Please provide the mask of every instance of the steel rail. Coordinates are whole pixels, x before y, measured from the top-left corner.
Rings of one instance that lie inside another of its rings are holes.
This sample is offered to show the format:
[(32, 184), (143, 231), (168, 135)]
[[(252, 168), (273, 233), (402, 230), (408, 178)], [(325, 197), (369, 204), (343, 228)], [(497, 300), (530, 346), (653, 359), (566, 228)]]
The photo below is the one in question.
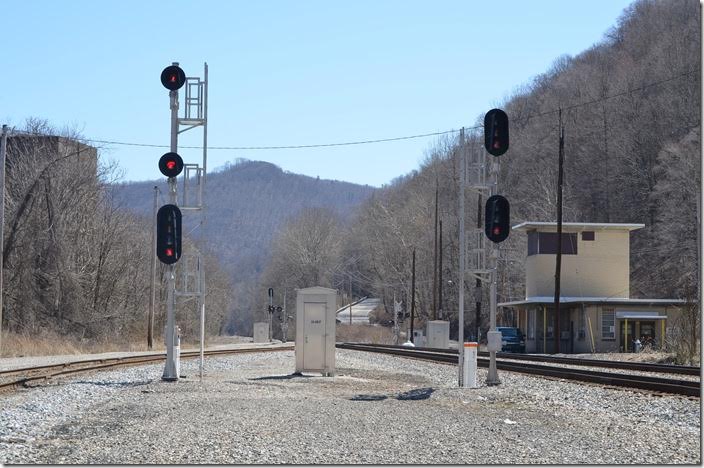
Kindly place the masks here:
[[(620, 374), (610, 372), (594, 371), (520, 362), (509, 362), (501, 360), (497, 362), (497, 368), (501, 370), (569, 380), (588, 382), (608, 386), (645, 390), (655, 392), (700, 397), (701, 389), (701, 382), (640, 375)], [(457, 364), (458, 358), (456, 350), (440, 350), (429, 348), (408, 348), (355, 343), (337, 343), (337, 348), (381, 353), (445, 363)], [(478, 367), (489, 367), (489, 360), (483, 358), (478, 358)]]
[[(152, 363), (166, 360), (166, 352), (143, 355), (91, 359), (5, 370), (0, 371), (0, 378), (20, 374), (24, 374), (19, 378), (15, 377), (11, 380), (4, 382), (0, 382), (0, 390), (20, 386), (27, 386), (32, 382), (49, 380), (54, 377), (86, 372), (102, 370), (118, 367)], [(294, 346), (282, 346), (274, 348), (250, 348), (218, 349), (205, 351), (205, 355), (212, 356), (234, 354), (262, 352), (287, 351), (293, 350)], [(181, 353), (180, 357), (186, 359), (200, 357), (200, 351), (186, 351)]]
[[(663, 364), (651, 363), (645, 363), (626, 361), (615, 361), (594, 359), (563, 357), (565, 356), (536, 355), (532, 354), (501, 352), (497, 354), (497, 358), (532, 361), (539, 362), (548, 362), (573, 365), (576, 366), (599, 367), (638, 371), (643, 372), (666, 373), (688, 375), (701, 375), (701, 368), (697, 366), (687, 366)], [(413, 349), (428, 351), (443, 352), (457, 354), (457, 349), (446, 349), (422, 347), (410, 348)], [(401, 348), (410, 349), (406, 347), (395, 345), (378, 344), (379, 347), (396, 348)], [(481, 357), (489, 356), (489, 352), (478, 352)], [(349, 343), (352, 344), (363, 344), (361, 343)]]

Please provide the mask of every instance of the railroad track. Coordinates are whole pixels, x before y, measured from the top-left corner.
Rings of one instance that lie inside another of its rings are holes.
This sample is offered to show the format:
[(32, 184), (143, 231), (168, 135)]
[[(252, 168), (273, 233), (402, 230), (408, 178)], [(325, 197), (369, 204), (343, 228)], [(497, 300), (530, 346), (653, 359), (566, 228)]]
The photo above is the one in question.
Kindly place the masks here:
[[(35, 383), (45, 381), (51, 378), (112, 368), (154, 363), (165, 360), (166, 356), (165, 352), (144, 355), (93, 359), (21, 368), (0, 371), (0, 391), (14, 388), (20, 386), (28, 387)], [(244, 348), (208, 350), (204, 351), (204, 355), (209, 356), (262, 352), (288, 351), (293, 350), (294, 346), (283, 346), (272, 348)], [(200, 357), (200, 351), (187, 351), (180, 353), (181, 360)]]
[[(576, 366), (597, 367), (659, 373), (689, 375), (701, 376), (701, 368), (697, 366), (686, 366), (662, 364), (624, 361), (615, 361), (564, 357), (566, 356), (534, 355), (529, 354), (498, 352), (496, 358), (565, 364)], [(433, 352), (450, 353), (457, 356), (457, 349), (447, 349), (420, 347), (416, 347), (411, 349)], [(375, 346), (389, 348), (405, 348), (400, 346), (394, 345), (375, 344)], [(489, 357), (489, 352), (478, 352), (479, 357)], [(343, 343), (346, 344), (361, 344), (359, 343)]]
[[(623, 374), (574, 368), (561, 367), (523, 362), (508, 361), (504, 359), (515, 359), (513, 353), (499, 353), (501, 357), (497, 356), (497, 369), (520, 373), (593, 383), (608, 386), (645, 390), (657, 393), (667, 393), (697, 397), (700, 397), (701, 386), (699, 381), (695, 381), (640, 375)], [(442, 350), (431, 348), (411, 348), (389, 345), (379, 345), (356, 343), (337, 343), (337, 348), (389, 354), (444, 363), (457, 364), (458, 359), (457, 350)], [(488, 367), (489, 359), (481, 356), (478, 360), (478, 367)]]

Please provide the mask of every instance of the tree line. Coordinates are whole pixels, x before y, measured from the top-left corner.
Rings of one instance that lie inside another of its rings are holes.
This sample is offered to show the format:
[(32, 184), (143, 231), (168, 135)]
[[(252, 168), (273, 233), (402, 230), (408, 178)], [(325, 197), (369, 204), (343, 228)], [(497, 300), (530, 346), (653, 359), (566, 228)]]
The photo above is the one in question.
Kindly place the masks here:
[[(510, 117), (511, 139), (509, 152), (500, 157), (499, 192), (511, 201), (512, 225), (524, 221), (555, 221), (557, 208), (557, 169), (560, 109), (565, 132), (564, 222), (645, 223), (631, 235), (631, 298), (683, 298), (695, 302), (697, 293), (697, 201), (701, 184), (700, 145), (700, 56), (700, 4), (693, 0), (654, 1), (638, 0), (625, 10), (603, 41), (575, 57), (560, 56), (549, 70), (517, 90), (500, 105)], [(388, 313), (392, 312), (392, 295), (410, 300), (412, 251), (416, 250), (416, 309), (422, 319), (433, 318), (441, 308), (448, 313), (454, 335), (457, 329), (459, 251), (458, 238), (459, 154), (483, 151), (482, 114), (461, 148), (457, 137), (445, 137), (433, 146), (419, 169), (381, 188), (357, 209), (353, 220), (344, 220), (328, 210), (309, 210), (290, 220), (274, 241), (272, 260), (264, 271), (257, 295), (263, 311), (267, 286), (274, 285), (289, 289), (317, 284), (347, 291), (351, 280), (353, 295), (381, 297)], [(524, 298), (525, 236), (514, 233), (500, 246), (498, 302)], [(466, 191), (466, 227), (471, 228), (484, 206), (475, 193)], [(435, 261), (436, 191), (439, 217), (443, 222), (441, 261)], [(488, 305), (488, 292), (485, 287), (478, 299)], [(486, 328), (488, 320), (487, 306), (482, 314), (482, 326)], [(464, 304), (474, 302), (470, 288)], [(469, 334), (473, 326), (471, 317), (465, 324)], [(699, 330), (694, 313), (692, 329)], [(443, 304), (438, 304), (441, 287)]]
[[(8, 139), (6, 162), (5, 215), (3, 246), (3, 331), (41, 337), (48, 331), (79, 341), (95, 343), (103, 342), (146, 343), (151, 278), (149, 267), (154, 254), (151, 250), (152, 217), (135, 215), (114, 198), (118, 170), (116, 163), (99, 161), (96, 148), (82, 144), (80, 135), (71, 131), (54, 129), (46, 120), (30, 119), (22, 129)], [(208, 282), (207, 301), (209, 308), (206, 325), (208, 334), (218, 334), (223, 326), (230, 299), (227, 277), (212, 258), (206, 261)], [(157, 304), (154, 340), (159, 344), (165, 322), (165, 268), (159, 263), (156, 281)], [(178, 301), (177, 318), (186, 339), (198, 336), (198, 313), (188, 301)], [(199, 248), (189, 239), (185, 239), (184, 252), (194, 252)], [(144, 198), (150, 199), (151, 193), (143, 193)]]

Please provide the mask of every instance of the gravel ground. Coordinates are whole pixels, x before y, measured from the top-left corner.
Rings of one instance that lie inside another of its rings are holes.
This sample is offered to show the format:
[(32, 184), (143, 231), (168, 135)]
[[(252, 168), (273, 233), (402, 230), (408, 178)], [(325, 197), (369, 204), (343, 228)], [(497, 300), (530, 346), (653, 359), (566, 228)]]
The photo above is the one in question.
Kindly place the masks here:
[[(293, 377), (294, 352), (247, 354), (207, 359), (204, 382), (197, 380), (197, 361), (182, 361), (182, 373), (188, 376), (177, 383), (161, 382), (162, 364), (92, 374), (0, 396), (0, 463), (148, 464), (238, 463), (375, 464), (516, 464), (637, 464), (700, 463), (700, 400), (677, 397), (662, 397), (500, 372), (501, 386), (462, 390), (456, 387), (456, 367), (348, 350), (337, 350), (336, 376), (330, 379), (316, 376)], [(480, 382), (486, 378), (485, 370), (479, 369)]]

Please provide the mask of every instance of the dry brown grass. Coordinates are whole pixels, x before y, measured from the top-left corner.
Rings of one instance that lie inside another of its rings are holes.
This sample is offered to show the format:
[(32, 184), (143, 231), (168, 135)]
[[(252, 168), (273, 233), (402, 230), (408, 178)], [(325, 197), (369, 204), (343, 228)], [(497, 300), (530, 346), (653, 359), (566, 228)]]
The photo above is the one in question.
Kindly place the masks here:
[(336, 341), (353, 342), (388, 344), (393, 344), (393, 335), (391, 329), (382, 326), (362, 325), (337, 324), (336, 331)]
[[(147, 350), (146, 342), (140, 343), (111, 342), (107, 340), (95, 341), (82, 341), (68, 337), (61, 336), (52, 332), (44, 331), (39, 334), (21, 334), (6, 332), (2, 332), (2, 357), (44, 356), (55, 355), (91, 354), (96, 353), (122, 351), (143, 351)], [(163, 345), (155, 343), (157, 349), (163, 349)]]

